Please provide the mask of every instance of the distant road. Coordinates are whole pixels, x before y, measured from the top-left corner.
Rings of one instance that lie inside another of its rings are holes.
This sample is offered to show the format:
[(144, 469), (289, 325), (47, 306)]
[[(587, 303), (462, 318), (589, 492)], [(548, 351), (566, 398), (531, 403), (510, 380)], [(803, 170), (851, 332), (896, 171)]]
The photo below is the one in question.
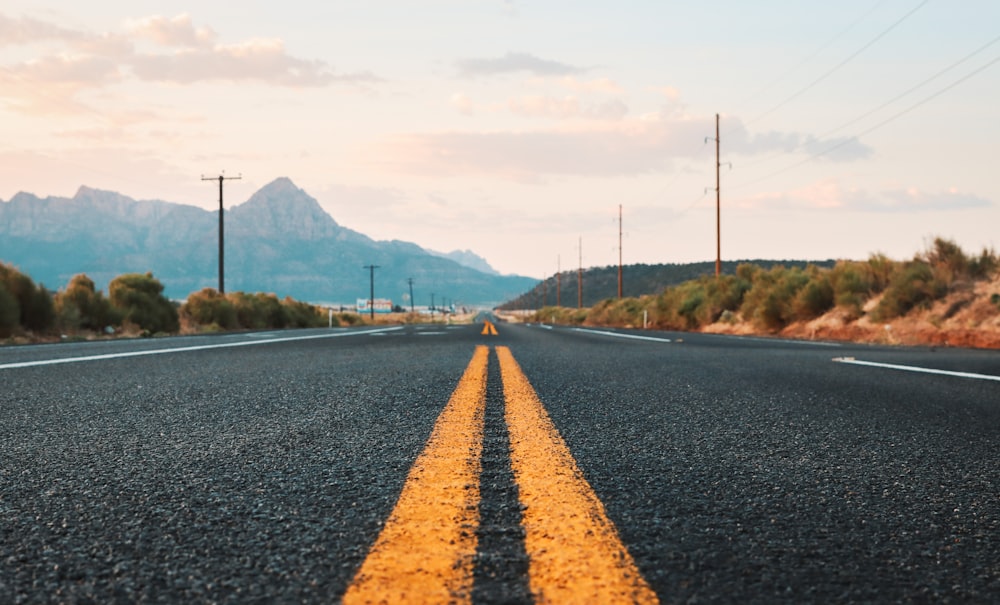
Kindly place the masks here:
[(596, 330), (498, 323), (492, 333), (484, 324), (291, 331), (0, 348), (0, 603), (93, 602), (437, 602), (456, 594), (475, 603), (532, 602), (534, 593), (555, 602), (999, 602), (1000, 592), (1000, 352), (893, 348), (644, 331)]

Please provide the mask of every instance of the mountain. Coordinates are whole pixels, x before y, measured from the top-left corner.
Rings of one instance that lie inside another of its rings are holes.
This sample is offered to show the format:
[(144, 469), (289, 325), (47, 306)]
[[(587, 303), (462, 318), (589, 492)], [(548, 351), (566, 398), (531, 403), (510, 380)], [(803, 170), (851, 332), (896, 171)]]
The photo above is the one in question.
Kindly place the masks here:
[[(470, 305), (494, 305), (534, 285), (537, 280), (476, 270), (403, 241), (378, 241), (339, 225), (315, 200), (287, 178), (279, 178), (254, 193), (247, 201), (226, 210), (224, 217), (225, 255), (225, 287), (227, 291), (266, 292), (312, 302), (351, 303), (370, 294), (370, 272), (363, 267), (375, 264), (375, 295), (406, 307), (411, 277), (416, 305), (430, 305), (432, 292), (439, 304), (442, 299)], [(218, 287), (218, 212), (158, 200), (138, 201), (117, 193), (81, 187), (73, 198), (46, 197), (20, 192), (7, 202), (0, 202), (0, 261), (11, 263), (51, 289), (63, 287), (76, 273), (87, 273), (101, 288), (121, 273), (150, 271), (164, 284), (167, 297), (182, 298), (204, 287)]]
[(431, 250), (426, 250), (431, 254), (452, 260), (462, 265), (476, 270), (485, 273), (493, 275), (499, 275), (499, 273), (482, 257), (469, 250), (457, 250), (447, 253), (438, 252)]

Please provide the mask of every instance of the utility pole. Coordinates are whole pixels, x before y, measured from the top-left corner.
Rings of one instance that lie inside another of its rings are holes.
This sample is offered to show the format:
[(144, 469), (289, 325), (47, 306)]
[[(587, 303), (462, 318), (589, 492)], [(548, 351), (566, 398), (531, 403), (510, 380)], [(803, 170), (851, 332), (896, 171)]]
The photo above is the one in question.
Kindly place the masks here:
[(224, 180), (237, 180), (241, 179), (241, 175), (234, 177), (227, 177), (221, 174), (217, 177), (206, 177), (202, 175), (201, 180), (205, 181), (218, 180), (219, 186), (219, 213), (218, 246), (218, 290), (220, 294), (224, 294), (224, 221), (223, 198), (223, 184)]
[(717, 278), (721, 275), (721, 222), (720, 199), (720, 145), (719, 122), (719, 114), (716, 114), (716, 134), (715, 138), (716, 150), (716, 220), (717, 250), (717, 255), (715, 269), (715, 274)]
[(431, 317), (432, 321), (434, 317), (435, 306), (434, 302), (435, 298), (435, 293), (431, 293), (431, 304), (430, 309)]
[(578, 280), (578, 308), (582, 309), (582, 242), (582, 236), (580, 236), (579, 241), (579, 257)]
[(561, 308), (561, 256), (557, 254), (557, 263), (556, 286), (556, 306)]
[(618, 297), (620, 300), (623, 296), (622, 253), (622, 205), (619, 203), (619, 244), (618, 248), (619, 254), (618, 279)]
[(414, 311), (414, 307), (413, 286), (413, 278), (408, 278), (409, 292), (410, 296), (411, 308), (411, 313), (415, 312)]
[(374, 320), (374, 270), (381, 267), (371, 264), (373, 265), (367, 265), (363, 268), (370, 269), (370, 292), (369, 305), (370, 317), (373, 322)]

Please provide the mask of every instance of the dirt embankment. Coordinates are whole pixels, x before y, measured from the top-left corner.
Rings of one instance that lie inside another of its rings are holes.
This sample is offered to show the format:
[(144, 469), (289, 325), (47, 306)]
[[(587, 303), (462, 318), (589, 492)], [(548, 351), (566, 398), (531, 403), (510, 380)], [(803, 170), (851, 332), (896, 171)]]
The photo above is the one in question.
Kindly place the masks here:
[[(952, 293), (929, 308), (913, 311), (906, 316), (882, 323), (872, 322), (866, 314), (857, 320), (841, 309), (836, 309), (814, 320), (794, 323), (783, 329), (778, 335), (791, 338), (845, 341), (897, 345), (923, 346), (945, 346), (1000, 349), (1000, 276), (991, 281), (964, 284), (954, 289)], [(706, 327), (703, 331), (712, 333), (749, 334), (758, 333), (753, 327), (744, 322), (728, 323), (719, 322)], [(872, 310), (880, 301), (876, 296), (865, 307), (866, 312)]]

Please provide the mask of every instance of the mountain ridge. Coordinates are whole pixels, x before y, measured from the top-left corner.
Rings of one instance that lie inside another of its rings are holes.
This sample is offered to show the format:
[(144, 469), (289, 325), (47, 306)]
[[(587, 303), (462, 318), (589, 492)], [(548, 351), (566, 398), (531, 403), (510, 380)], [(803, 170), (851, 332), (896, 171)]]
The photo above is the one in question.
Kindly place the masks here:
[[(416, 244), (399, 240), (378, 241), (341, 225), (310, 196), (286, 177), (279, 177), (258, 190), (245, 201), (225, 210), (225, 285), (227, 290), (261, 291), (313, 302), (351, 303), (370, 294), (369, 274), (364, 265), (377, 264), (375, 296), (407, 307), (409, 279), (414, 279), (417, 304), (428, 305), (432, 291), (440, 298), (473, 305), (496, 304), (535, 284), (534, 278), (488, 274), (431, 253)], [(164, 285), (167, 296), (180, 299), (205, 287), (217, 287), (218, 211), (159, 200), (136, 200), (120, 193), (81, 186), (73, 198), (44, 197), (21, 191), (6, 202), (0, 201), (0, 260), (15, 265), (52, 289), (64, 286), (76, 273), (85, 273), (101, 285), (122, 273), (151, 271)]]

